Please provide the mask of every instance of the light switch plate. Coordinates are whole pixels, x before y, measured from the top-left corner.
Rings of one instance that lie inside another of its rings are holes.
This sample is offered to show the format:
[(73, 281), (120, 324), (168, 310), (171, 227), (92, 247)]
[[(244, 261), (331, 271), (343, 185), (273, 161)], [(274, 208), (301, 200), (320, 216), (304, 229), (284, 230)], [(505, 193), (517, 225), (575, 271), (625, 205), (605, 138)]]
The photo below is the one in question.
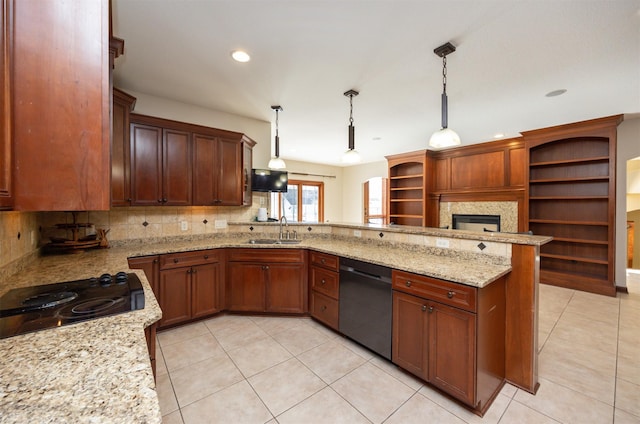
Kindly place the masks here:
[(355, 238), (356, 237), (361, 237), (362, 235), (362, 234), (360, 230), (354, 230), (353, 234)]
[(187, 231), (188, 229), (188, 222), (186, 221), (181, 221), (180, 224), (181, 231)]

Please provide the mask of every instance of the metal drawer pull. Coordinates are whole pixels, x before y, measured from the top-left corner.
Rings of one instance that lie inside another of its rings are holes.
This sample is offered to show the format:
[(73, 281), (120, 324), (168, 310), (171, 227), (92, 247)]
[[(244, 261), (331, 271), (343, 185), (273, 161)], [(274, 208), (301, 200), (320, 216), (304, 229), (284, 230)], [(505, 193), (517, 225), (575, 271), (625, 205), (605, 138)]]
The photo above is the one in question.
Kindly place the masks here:
[(407, 286), (405, 287), (410, 287), (411, 285), (411, 281), (407, 280), (405, 284)]
[(321, 261), (322, 264), (325, 264), (326, 261), (325, 258), (322, 258)]
[(179, 259), (175, 258), (173, 260), (174, 263), (178, 263), (179, 261)]
[(433, 306), (429, 306), (428, 310), (429, 310), (430, 313), (432, 313), (434, 309)]
[(321, 307), (321, 311), (323, 311), (324, 312), (327, 308), (328, 307), (324, 305)]
[(206, 260), (210, 258), (209, 257), (208, 255), (204, 255), (204, 259)]
[(322, 286), (323, 285), (326, 283), (325, 279), (322, 279), (321, 282)]
[(426, 311), (427, 307), (426, 305), (422, 305), (421, 309), (422, 311)]
[(447, 296), (449, 299), (453, 298), (453, 297), (455, 293), (454, 291), (449, 291), (447, 295)]

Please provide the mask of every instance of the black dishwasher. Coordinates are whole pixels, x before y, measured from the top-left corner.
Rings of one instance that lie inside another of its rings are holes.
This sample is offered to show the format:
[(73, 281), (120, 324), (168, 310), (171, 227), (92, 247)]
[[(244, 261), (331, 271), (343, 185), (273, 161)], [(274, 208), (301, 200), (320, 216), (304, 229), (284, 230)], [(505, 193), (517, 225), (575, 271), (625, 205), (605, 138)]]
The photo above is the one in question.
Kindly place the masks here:
[(391, 360), (392, 330), (392, 290), (391, 269), (386, 267), (346, 258), (340, 258), (339, 331), (348, 337), (386, 358)]

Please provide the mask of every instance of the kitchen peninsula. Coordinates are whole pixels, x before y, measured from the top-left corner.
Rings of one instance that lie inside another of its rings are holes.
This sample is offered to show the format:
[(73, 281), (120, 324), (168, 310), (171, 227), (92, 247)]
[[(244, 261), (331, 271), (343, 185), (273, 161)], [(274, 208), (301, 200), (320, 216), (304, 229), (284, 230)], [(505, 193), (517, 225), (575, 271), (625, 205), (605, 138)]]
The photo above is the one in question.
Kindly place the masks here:
[[(537, 312), (538, 258), (540, 246), (549, 241), (548, 237), (495, 233), (482, 233), (414, 227), (337, 224), (296, 224), (302, 243), (295, 245), (251, 245), (249, 239), (277, 237), (277, 225), (251, 222), (230, 224), (227, 230), (214, 235), (127, 243), (104, 250), (86, 252), (79, 255), (38, 257), (21, 272), (0, 282), (0, 294), (12, 288), (96, 276), (105, 272), (114, 273), (128, 269), (128, 258), (213, 249), (298, 249), (352, 258), (392, 267), (399, 271), (463, 284), (481, 290), (499, 279), (505, 282), (505, 375), (507, 381), (530, 392), (537, 390)], [(3, 412), (2, 422), (19, 422), (41, 418), (79, 422), (102, 418), (116, 421), (161, 422), (143, 329), (161, 318), (161, 313), (144, 272), (137, 270), (145, 290), (146, 306), (143, 310), (0, 340), (0, 354), (3, 358), (0, 375), (0, 408)], [(447, 240), (449, 248), (436, 247), (436, 240)]]

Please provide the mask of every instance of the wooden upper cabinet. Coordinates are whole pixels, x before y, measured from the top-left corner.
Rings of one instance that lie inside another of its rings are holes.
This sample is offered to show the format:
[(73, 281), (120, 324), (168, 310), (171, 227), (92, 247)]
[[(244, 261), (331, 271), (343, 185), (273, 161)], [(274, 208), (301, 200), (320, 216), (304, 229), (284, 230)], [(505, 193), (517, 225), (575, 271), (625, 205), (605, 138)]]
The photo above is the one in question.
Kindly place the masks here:
[(107, 1), (89, 1), (69, 2), (30, 0), (3, 0), (3, 7), (13, 8), (13, 53), (11, 86), (13, 98), (13, 167), (14, 209), (27, 211), (50, 210), (108, 210), (110, 206), (110, 150), (109, 135), (110, 121), (108, 5)]
[(193, 134), (194, 147), (193, 152), (193, 189), (194, 205), (239, 205), (243, 203), (242, 152), (242, 144), (237, 140), (224, 139), (198, 134)]
[(183, 206), (191, 205), (192, 183), (191, 150), (190, 133), (182, 131), (178, 131), (170, 129), (163, 129), (163, 143), (162, 154), (163, 158), (162, 177), (162, 204), (168, 205)]
[(12, 45), (11, 41), (12, 27), (12, 2), (9, 0), (2, 0), (2, 24), (0, 31), (0, 45), (2, 49), (0, 56), (0, 94), (0, 111), (2, 118), (0, 122), (0, 209), (10, 209), (13, 204), (11, 184), (12, 171), (11, 167), (12, 163), (12, 158), (11, 141), (12, 137), (11, 124), (11, 83), (10, 79), (11, 75), (10, 71), (12, 60)]
[(136, 99), (121, 90), (113, 88), (112, 117), (111, 146), (111, 202), (112, 206), (129, 206), (131, 202), (131, 183), (130, 170), (131, 166), (130, 157), (130, 114), (135, 104)]
[(137, 114), (130, 114), (130, 165), (131, 205), (224, 206), (251, 205), (250, 177), (252, 164), (252, 148), (256, 143), (244, 134)]
[(134, 123), (132, 123), (130, 128), (131, 134), (130, 138), (131, 160), (131, 192), (132, 200), (131, 205), (155, 206), (162, 205), (162, 129), (157, 127)]

